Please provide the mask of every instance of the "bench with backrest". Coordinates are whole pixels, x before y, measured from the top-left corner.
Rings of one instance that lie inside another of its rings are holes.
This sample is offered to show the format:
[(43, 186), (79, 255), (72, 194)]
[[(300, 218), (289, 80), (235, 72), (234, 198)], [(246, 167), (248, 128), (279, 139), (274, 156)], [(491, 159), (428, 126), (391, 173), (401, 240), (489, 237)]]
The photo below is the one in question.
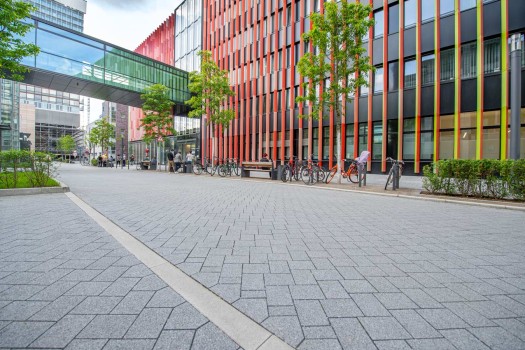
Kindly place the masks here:
[(272, 178), (274, 177), (274, 173), (275, 171), (273, 166), (273, 162), (257, 162), (245, 161), (242, 163), (241, 172), (241, 177), (250, 177), (250, 173), (251, 171), (262, 172), (269, 172)]

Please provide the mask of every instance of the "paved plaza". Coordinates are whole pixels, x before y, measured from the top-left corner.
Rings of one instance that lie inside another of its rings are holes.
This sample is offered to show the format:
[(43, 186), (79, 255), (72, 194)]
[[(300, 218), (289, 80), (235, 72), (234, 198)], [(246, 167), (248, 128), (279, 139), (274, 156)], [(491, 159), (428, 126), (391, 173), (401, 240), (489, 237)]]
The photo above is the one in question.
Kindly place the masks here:
[[(80, 199), (293, 348), (310, 349), (525, 349), (525, 212), (322, 189), (274, 182), (89, 167), (62, 165), (59, 177)], [(212, 322), (123, 247), (64, 194), (0, 197), (0, 348), (137, 349), (235, 349), (242, 348)]]

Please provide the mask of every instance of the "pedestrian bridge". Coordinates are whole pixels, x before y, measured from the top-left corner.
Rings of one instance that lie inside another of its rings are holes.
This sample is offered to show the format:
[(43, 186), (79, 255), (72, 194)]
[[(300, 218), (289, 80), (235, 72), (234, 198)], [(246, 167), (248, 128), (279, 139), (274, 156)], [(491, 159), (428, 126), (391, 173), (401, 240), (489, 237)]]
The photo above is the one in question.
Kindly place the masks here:
[(188, 73), (174, 67), (110, 44), (78, 32), (54, 25), (39, 19), (31, 18), (27, 21), (35, 26), (25, 37), (25, 42), (33, 43), (40, 47), (41, 52), (36, 56), (27, 57), (21, 62), (31, 70), (25, 77), (24, 82), (30, 84), (42, 87), (86, 96), (137, 107), (143, 105), (140, 96), (146, 87), (156, 84), (162, 84), (168, 87), (171, 100), (177, 104), (182, 104), (191, 97), (188, 88)]

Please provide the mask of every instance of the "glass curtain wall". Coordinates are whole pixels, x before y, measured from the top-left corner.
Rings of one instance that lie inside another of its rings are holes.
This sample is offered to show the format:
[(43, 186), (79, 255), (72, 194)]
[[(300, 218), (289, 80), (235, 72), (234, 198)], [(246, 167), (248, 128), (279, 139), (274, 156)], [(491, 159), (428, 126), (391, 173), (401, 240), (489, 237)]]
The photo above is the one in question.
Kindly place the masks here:
[(185, 0), (175, 11), (175, 67), (182, 69), (189, 72), (200, 70), (200, 58), (197, 53), (201, 50), (202, 10), (202, 0)]

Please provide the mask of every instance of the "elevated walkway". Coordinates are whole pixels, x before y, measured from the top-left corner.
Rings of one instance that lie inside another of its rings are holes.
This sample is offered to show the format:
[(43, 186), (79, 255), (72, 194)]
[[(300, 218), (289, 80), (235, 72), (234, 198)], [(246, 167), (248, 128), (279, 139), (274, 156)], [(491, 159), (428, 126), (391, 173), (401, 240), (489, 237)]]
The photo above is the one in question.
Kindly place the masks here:
[(39, 19), (32, 18), (27, 20), (35, 26), (25, 37), (24, 41), (38, 45), (41, 51), (39, 55), (25, 58), (21, 63), (32, 70), (26, 76), (24, 82), (30, 84), (47, 88), (81, 95), (137, 107), (141, 107), (140, 95), (146, 87), (159, 83), (167, 86), (170, 90), (169, 95), (173, 102), (182, 105), (190, 96), (188, 88), (188, 73), (174, 67), (110, 44), (90, 36), (61, 27)]

